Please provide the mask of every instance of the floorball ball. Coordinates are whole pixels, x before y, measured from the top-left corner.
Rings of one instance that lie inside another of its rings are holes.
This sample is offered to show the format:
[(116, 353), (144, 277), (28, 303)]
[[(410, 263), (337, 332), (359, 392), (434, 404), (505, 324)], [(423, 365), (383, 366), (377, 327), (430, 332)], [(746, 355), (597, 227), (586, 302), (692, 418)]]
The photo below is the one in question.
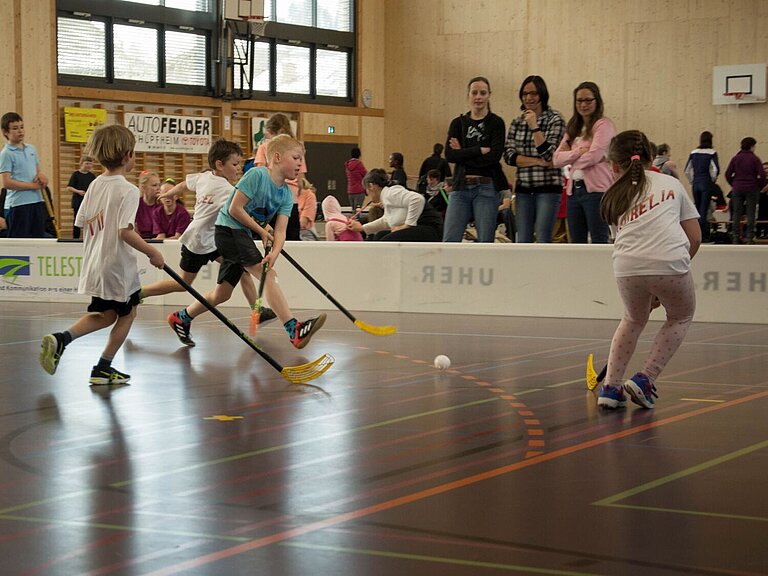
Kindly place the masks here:
[(450, 360), (447, 356), (443, 355), (437, 355), (434, 360), (434, 364), (435, 368), (442, 370), (449, 368), (451, 364)]

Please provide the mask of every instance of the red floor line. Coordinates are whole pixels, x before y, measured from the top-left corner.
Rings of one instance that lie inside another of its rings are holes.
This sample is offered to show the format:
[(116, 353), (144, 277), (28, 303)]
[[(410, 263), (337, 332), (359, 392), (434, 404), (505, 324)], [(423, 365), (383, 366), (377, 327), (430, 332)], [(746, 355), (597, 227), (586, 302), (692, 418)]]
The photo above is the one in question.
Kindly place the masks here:
[(499, 476), (553, 460), (635, 434), (748, 402), (768, 397), (768, 390), (725, 403), (707, 407), (624, 430), (598, 439), (590, 440), (495, 469), (386, 501), (281, 532), (276, 534), (195, 558), (152, 572), (145, 576), (163, 576), (173, 574), (190, 568), (194, 568), (299, 536), (351, 521), (457, 489)]

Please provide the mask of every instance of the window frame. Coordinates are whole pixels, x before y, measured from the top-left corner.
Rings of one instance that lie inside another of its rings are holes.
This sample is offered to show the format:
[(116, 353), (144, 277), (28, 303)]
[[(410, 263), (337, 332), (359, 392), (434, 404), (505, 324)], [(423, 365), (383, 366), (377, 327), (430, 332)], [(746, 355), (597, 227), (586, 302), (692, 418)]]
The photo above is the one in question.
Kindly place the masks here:
[[(160, 6), (127, 2), (123, 0), (56, 0), (56, 18), (60, 18), (103, 21), (106, 25), (105, 42), (106, 73), (104, 77), (85, 76), (57, 73), (59, 85), (79, 87), (121, 89), (154, 92), (161, 90), (174, 93), (203, 96), (214, 96), (216, 89), (212, 63), (217, 61), (215, 35), (217, 23), (216, 15), (220, 0), (212, 0), (214, 9), (210, 12), (198, 12)], [(157, 37), (158, 82), (150, 82), (115, 78), (114, 69), (114, 24), (156, 29)], [(165, 44), (165, 30), (196, 33), (204, 36), (206, 43), (206, 77), (204, 86), (166, 83)]]
[[(250, 39), (254, 42), (267, 42), (270, 46), (270, 91), (250, 90), (248, 88), (234, 89), (234, 76), (239, 73), (234, 63), (231, 68), (229, 96), (234, 99), (246, 99), (285, 102), (309, 103), (329, 105), (355, 106), (356, 49), (356, 32), (343, 32), (268, 21), (263, 37)], [(277, 64), (276, 53), (278, 44), (289, 44), (297, 46), (308, 47), (310, 51), (310, 87), (309, 94), (298, 94), (280, 91), (277, 85)], [(337, 51), (347, 53), (347, 97), (318, 95), (316, 81), (317, 49)], [(234, 31), (231, 36), (230, 47), (234, 44), (234, 39), (248, 40), (248, 28), (244, 22), (232, 22)], [(352, 11), (356, 10), (356, 2), (352, 0)]]

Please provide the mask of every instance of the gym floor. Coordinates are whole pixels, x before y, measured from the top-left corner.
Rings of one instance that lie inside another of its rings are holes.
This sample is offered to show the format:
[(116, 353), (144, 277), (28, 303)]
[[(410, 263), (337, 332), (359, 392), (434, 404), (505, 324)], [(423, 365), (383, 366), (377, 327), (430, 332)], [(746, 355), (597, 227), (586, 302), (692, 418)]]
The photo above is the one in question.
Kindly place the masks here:
[[(276, 321), (261, 327), (255, 340), (283, 365), (299, 365), (329, 352), (337, 362), (311, 385), (291, 384), (209, 313), (193, 322), (194, 349), (181, 346), (164, 321), (171, 308), (144, 305), (115, 366), (133, 375), (130, 385), (89, 387), (87, 379), (107, 337), (104, 331), (77, 340), (68, 348), (54, 377), (36, 363), (41, 336), (65, 328), (82, 313), (83, 305), (1, 303), (0, 307), (2, 375), (0, 393), (0, 551), (3, 575), (367, 575), (486, 575), (506, 573), (566, 575), (768, 575), (768, 499), (765, 495), (768, 464), (768, 326), (694, 323), (685, 342), (660, 379), (657, 408), (600, 412), (584, 378), (587, 354), (594, 352), (598, 371), (604, 362), (616, 321), (372, 313), (358, 314), (367, 324), (396, 324), (399, 333), (381, 338), (361, 331), (335, 310), (307, 349), (295, 351)], [(659, 325), (650, 323), (629, 370), (637, 369)], [(249, 327), (246, 310), (222, 308), (244, 331)], [(442, 372), (431, 365), (437, 354), (450, 356), (452, 367)]]

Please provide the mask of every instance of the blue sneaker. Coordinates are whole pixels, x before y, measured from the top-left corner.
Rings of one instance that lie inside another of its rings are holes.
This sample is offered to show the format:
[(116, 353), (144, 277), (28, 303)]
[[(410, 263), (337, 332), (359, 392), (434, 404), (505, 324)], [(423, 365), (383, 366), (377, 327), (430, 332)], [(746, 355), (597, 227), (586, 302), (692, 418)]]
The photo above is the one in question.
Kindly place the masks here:
[(627, 398), (624, 392), (623, 388), (603, 385), (598, 396), (598, 406), (604, 408), (609, 409), (624, 408), (627, 404)]
[(630, 379), (624, 383), (624, 389), (631, 398), (634, 403), (642, 407), (649, 409), (654, 408), (655, 404), (654, 397), (658, 397), (655, 386), (651, 383), (646, 375), (638, 372)]

